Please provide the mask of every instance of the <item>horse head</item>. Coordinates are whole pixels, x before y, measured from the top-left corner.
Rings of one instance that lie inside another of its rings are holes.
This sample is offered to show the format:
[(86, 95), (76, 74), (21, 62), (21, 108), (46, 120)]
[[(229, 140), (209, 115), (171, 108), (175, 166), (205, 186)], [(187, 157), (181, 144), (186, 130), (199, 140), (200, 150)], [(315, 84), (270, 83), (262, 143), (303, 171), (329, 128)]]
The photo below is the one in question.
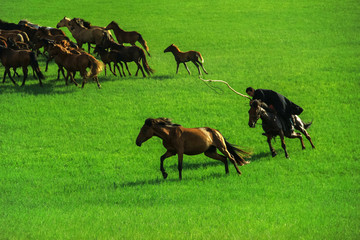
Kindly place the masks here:
[(258, 120), (261, 116), (261, 115), (265, 110), (260, 106), (262, 106), (262, 102), (258, 100), (253, 100), (251, 101), (250, 102), (250, 107), (251, 107), (249, 111), (248, 110), (249, 116), (249, 121), (248, 123), (249, 127), (254, 128)]
[(60, 21), (56, 26), (56, 28), (65, 27), (67, 26), (70, 21), (70, 18), (65, 17), (61, 20)]
[(147, 119), (146, 119), (144, 124), (141, 129), (137, 137), (136, 141), (136, 145), (140, 147), (141, 146), (143, 142), (145, 142), (153, 136), (154, 136), (154, 131), (153, 127), (155, 123), (155, 119), (149, 118)]
[(175, 48), (177, 47), (173, 44), (171, 44), (171, 45), (167, 47), (164, 51), (164, 53), (169, 52), (170, 52)]

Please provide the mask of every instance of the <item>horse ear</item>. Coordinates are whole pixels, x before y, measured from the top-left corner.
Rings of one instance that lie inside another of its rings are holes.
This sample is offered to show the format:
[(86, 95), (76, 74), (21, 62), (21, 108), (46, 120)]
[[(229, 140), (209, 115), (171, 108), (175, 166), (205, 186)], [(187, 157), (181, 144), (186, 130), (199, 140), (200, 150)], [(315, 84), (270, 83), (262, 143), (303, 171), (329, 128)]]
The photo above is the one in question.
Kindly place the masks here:
[(152, 126), (152, 123), (153, 119), (151, 118), (149, 118), (145, 120), (145, 125), (150, 126)]

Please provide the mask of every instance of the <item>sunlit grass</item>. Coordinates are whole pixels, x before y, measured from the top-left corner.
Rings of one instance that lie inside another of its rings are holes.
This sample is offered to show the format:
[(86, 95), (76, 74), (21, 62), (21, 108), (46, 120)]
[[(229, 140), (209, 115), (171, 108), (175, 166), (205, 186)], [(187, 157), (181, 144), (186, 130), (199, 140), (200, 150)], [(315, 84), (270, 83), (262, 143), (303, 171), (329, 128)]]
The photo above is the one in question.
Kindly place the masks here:
[[(137, 30), (147, 40), (152, 57), (148, 58), (149, 64), (156, 72), (151, 78), (131, 77), (122, 78), (100, 74), (101, 90), (90, 81), (83, 90), (72, 85), (65, 86), (64, 80), (56, 80), (57, 68), (54, 62), (50, 65), (43, 88), (30, 76), (24, 88), (16, 87), (8, 80), (0, 88), (0, 238), (11, 239), (287, 239), (357, 239), (360, 231), (359, 212), (359, 132), (356, 122), (359, 118), (359, 47), (357, 43), (359, 6), (356, 1), (337, 2), (329, 1), (281, 1), (274, 3), (259, 1), (172, 1), (166, 2), (122, 1), (107, 3), (95, 1), (57, 2), (11, 1), (2, 3), (2, 20), (15, 23), (24, 18), (41, 25), (54, 26), (64, 17), (81, 17), (97, 25), (104, 26), (114, 19), (126, 30)], [(227, 80), (236, 91), (244, 92), (246, 87), (275, 89), (306, 109), (301, 116), (304, 121), (313, 121), (310, 131), (316, 150), (305, 140), (306, 150), (302, 150), (299, 140), (286, 139), (290, 159), (286, 159), (279, 140), (273, 143), (279, 155), (272, 159), (260, 124), (254, 130), (248, 127), (248, 101), (231, 92), (225, 85), (210, 84), (219, 88), (215, 92), (197, 78), (195, 67), (189, 62), (190, 77), (182, 65), (175, 76), (176, 64), (171, 54), (164, 54), (163, 50), (173, 42), (183, 51), (199, 50), (205, 59), (205, 67), (209, 73), (205, 78)], [(208, 126), (218, 129), (231, 142), (253, 151), (252, 163), (240, 168), (243, 175), (237, 176), (234, 167), (230, 166), (230, 174), (226, 176), (223, 164), (201, 155), (184, 157), (183, 181), (178, 180), (177, 157), (165, 160), (165, 167), (169, 175), (168, 180), (162, 180), (159, 158), (165, 151), (160, 139), (154, 137), (138, 148), (134, 140), (147, 117), (168, 117), (186, 127)], [(44, 69), (45, 61), (40, 55), (40, 66)], [(130, 63), (132, 74), (137, 69)], [(5, 69), (0, 66), (0, 77)], [(26, 4), (19, 10), (19, 3)]]

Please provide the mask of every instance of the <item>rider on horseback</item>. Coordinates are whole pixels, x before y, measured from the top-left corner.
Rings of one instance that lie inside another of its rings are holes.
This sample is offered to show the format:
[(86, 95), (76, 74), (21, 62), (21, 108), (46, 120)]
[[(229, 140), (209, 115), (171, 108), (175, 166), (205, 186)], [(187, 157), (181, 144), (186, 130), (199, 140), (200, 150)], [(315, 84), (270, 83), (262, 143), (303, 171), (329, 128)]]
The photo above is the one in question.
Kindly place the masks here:
[(275, 110), (280, 117), (281, 117), (285, 124), (285, 131), (291, 135), (293, 134), (294, 130), (294, 124), (292, 119), (292, 115), (299, 115), (302, 113), (303, 109), (299, 106), (289, 100), (284, 96), (272, 90), (260, 89), (255, 90), (253, 87), (247, 87), (246, 92), (249, 96), (253, 97), (253, 100), (257, 99), (267, 104), (271, 109)]

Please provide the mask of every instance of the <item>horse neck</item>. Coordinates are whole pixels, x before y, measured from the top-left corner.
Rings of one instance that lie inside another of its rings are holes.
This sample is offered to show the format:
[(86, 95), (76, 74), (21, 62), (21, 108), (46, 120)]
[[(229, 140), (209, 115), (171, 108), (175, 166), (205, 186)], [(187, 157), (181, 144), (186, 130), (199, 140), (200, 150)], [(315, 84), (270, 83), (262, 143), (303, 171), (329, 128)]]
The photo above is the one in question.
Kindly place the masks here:
[(113, 29), (113, 30), (121, 33), (126, 32), (117, 25), (119, 24), (113, 23), (111, 25), (111, 29)]
[(274, 115), (274, 114), (269, 112), (262, 108), (261, 108), (262, 110), (260, 116), (261, 120), (262, 118), (263, 123), (270, 123), (274, 122), (273, 120), (275, 116)]
[(156, 136), (164, 140), (164, 141), (168, 141), (170, 130), (169, 128), (165, 127), (155, 127), (157, 128), (153, 128), (154, 132), (154, 136)]
[(171, 51), (174, 55), (177, 54), (181, 52), (180, 49), (175, 46), (174, 45), (171, 49)]

